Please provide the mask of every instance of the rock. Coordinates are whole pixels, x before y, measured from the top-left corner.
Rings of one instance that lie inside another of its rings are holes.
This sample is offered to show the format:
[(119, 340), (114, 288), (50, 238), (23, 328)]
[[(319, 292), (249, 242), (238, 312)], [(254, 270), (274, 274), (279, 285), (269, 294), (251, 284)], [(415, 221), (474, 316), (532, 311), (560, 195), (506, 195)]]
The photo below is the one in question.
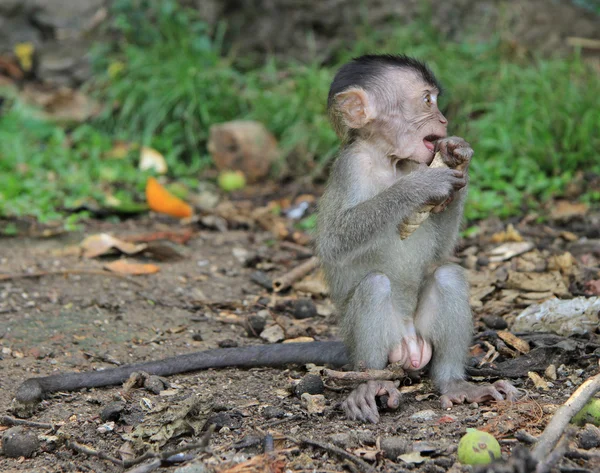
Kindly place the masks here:
[(273, 325), (268, 327), (261, 332), (260, 337), (264, 340), (270, 343), (276, 343), (280, 342), (285, 339), (285, 335), (282, 328), (278, 325)]
[(397, 460), (399, 456), (409, 452), (410, 450), (410, 446), (405, 437), (397, 436), (391, 436), (393, 437), (381, 438), (380, 445), (382, 450), (385, 456), (393, 461)]
[(594, 331), (598, 325), (598, 314), (600, 310), (600, 297), (578, 297), (570, 300), (550, 299), (541, 304), (534, 304), (530, 306), (517, 316), (512, 328), (512, 332), (552, 332), (563, 336), (582, 335)]
[(166, 389), (169, 385), (165, 379), (155, 375), (151, 375), (144, 379), (143, 385), (146, 390), (154, 394), (158, 395), (162, 391)]
[(411, 419), (423, 422), (425, 421), (429, 421), (433, 420), (436, 416), (437, 415), (435, 411), (431, 410), (422, 410), (410, 416), (410, 420)]
[(100, 416), (101, 420), (104, 422), (114, 421), (115, 422), (119, 421), (120, 417), (126, 406), (125, 402), (120, 401), (116, 401), (109, 404), (101, 411)]
[(235, 341), (231, 339), (226, 339), (218, 342), (218, 346), (221, 348), (233, 348), (238, 346), (238, 343)]
[(600, 429), (592, 424), (586, 424), (584, 428), (580, 431), (579, 436), (578, 443), (581, 448), (586, 450), (600, 447)]
[(24, 457), (29, 458), (39, 449), (39, 441), (36, 434), (19, 426), (8, 429), (2, 436), (2, 451), (5, 456), (12, 458)]
[(508, 324), (502, 317), (490, 315), (491, 316), (482, 316), (482, 320), (488, 328), (496, 330), (504, 330), (508, 328)]
[(262, 410), (262, 414), (265, 419), (270, 419), (281, 418), (285, 417), (286, 413), (287, 412), (283, 409), (278, 407), (272, 406), (267, 406)]
[(218, 432), (224, 427), (231, 429), (239, 429), (242, 425), (242, 414), (236, 411), (232, 411), (230, 412), (220, 412), (208, 418), (204, 427), (203, 430), (207, 430), (210, 425), (215, 424), (215, 431)]
[(307, 393), (313, 395), (321, 394), (324, 393), (325, 388), (321, 377), (315, 374), (306, 374), (295, 387), (294, 390), (295, 394), (300, 397), (302, 394)]
[(258, 337), (265, 329), (266, 323), (266, 319), (258, 315), (250, 315), (247, 319), (245, 326), (248, 336), (253, 337)]
[(255, 283), (264, 288), (271, 291), (273, 290), (273, 284), (272, 279), (264, 272), (258, 270), (253, 272), (250, 276), (250, 280)]
[(317, 311), (315, 305), (311, 299), (299, 299), (294, 302), (293, 310), (293, 314), (296, 319), (304, 319), (313, 317), (317, 315)]
[(335, 445), (341, 448), (346, 448), (351, 447), (355, 443), (352, 437), (349, 433), (343, 432), (345, 433), (338, 433), (329, 435), (329, 440)]
[(275, 137), (268, 131), (264, 125), (258, 122), (237, 120), (211, 126), (209, 133), (208, 149), (218, 170), (237, 170), (242, 172), (249, 182), (255, 182), (265, 177), (268, 173), (272, 164), (280, 154)]
[(320, 414), (324, 412), (326, 405), (326, 401), (324, 395), (320, 394), (312, 395), (306, 392), (301, 395), (301, 400), (306, 409), (309, 414)]

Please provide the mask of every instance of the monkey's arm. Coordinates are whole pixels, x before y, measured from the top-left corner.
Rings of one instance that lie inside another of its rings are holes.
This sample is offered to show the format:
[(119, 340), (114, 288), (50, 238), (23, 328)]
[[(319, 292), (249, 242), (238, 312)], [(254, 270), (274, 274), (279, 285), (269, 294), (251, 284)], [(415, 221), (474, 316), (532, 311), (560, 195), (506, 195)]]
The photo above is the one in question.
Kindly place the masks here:
[(322, 262), (339, 262), (341, 258), (358, 249), (367, 245), (389, 230), (394, 231), (399, 224), (430, 200), (444, 200), (450, 193), (454, 187), (464, 186), (462, 175), (456, 171), (445, 168), (433, 169), (425, 168), (399, 178), (394, 184), (373, 197), (349, 208), (343, 209), (330, 208), (330, 202), (346, 202), (351, 199), (344, 195), (348, 190), (332, 189), (323, 198), (320, 210), (319, 236), (317, 240), (317, 249)]
[(438, 230), (437, 235), (440, 240), (437, 246), (437, 258), (442, 262), (446, 261), (449, 256), (453, 253), (458, 239), (459, 232), (462, 222), (465, 203), (468, 191), (468, 185), (454, 194), (453, 199), (444, 211), (431, 215), (436, 224)]
[(80, 373), (67, 373), (28, 379), (18, 388), (16, 396), (17, 401), (30, 404), (40, 402), (45, 394), (58, 391), (69, 391), (83, 388), (98, 387), (119, 384), (125, 381), (133, 372), (142, 371), (155, 375), (164, 376), (204, 369), (230, 367), (272, 367), (293, 364), (314, 363), (320, 365), (327, 364), (341, 366), (348, 362), (345, 348), (342, 342), (332, 341), (330, 342), (316, 342), (264, 345), (235, 348), (214, 349), (177, 356), (159, 360), (127, 365), (118, 368)]

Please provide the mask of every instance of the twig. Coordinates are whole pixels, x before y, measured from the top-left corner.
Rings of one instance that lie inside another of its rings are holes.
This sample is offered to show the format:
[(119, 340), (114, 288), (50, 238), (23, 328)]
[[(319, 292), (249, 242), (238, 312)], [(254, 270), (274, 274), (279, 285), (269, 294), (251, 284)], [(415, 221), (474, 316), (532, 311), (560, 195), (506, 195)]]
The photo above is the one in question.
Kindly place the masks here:
[(148, 463), (142, 465), (136, 466), (130, 469), (126, 470), (126, 473), (149, 473), (161, 467), (162, 463), (161, 459), (155, 459)]
[(87, 455), (96, 457), (100, 459), (106, 460), (114, 464), (123, 467), (125, 462), (117, 458), (113, 457), (102, 451), (100, 451), (88, 446), (77, 442), (72, 440), (66, 440), (66, 446), (71, 449), (79, 453)]
[(260, 426), (262, 428), (268, 428), (273, 427), (280, 424), (301, 419), (304, 416), (301, 414), (297, 414), (295, 415), (276, 420), (268, 422)]
[(567, 37), (567, 43), (569, 46), (586, 48), (593, 49), (600, 49), (600, 40), (596, 39), (589, 38), (575, 37)]
[(381, 370), (371, 369), (364, 371), (349, 371), (345, 372), (329, 369), (324, 369), (323, 374), (329, 378), (341, 382), (355, 383), (356, 382), (363, 382), (373, 380), (393, 380), (402, 379), (405, 375), (404, 370), (399, 366), (392, 364), (385, 369)]
[(208, 446), (210, 438), (215, 429), (215, 425), (213, 423), (207, 430), (199, 442), (184, 445), (176, 449), (167, 451), (160, 453), (148, 452), (134, 459), (123, 462), (123, 466), (127, 468), (138, 464), (149, 459), (157, 458), (163, 461), (172, 456), (177, 454), (196, 449), (204, 449)]
[(282, 276), (273, 280), (273, 288), (274, 292), (280, 292), (290, 287), (293, 283), (302, 278), (318, 267), (320, 263), (319, 259), (313, 256), (309, 259)]
[(600, 390), (600, 373), (585, 381), (556, 412), (540, 436), (538, 441), (532, 452), (533, 457), (539, 461), (546, 459), (559, 440), (565, 429), (574, 415), (578, 413), (595, 393)]
[(574, 433), (574, 429), (568, 429), (564, 436), (563, 435), (555, 449), (545, 458), (539, 461), (538, 465), (536, 467), (536, 473), (546, 473), (550, 472), (553, 467), (557, 464), (566, 452), (569, 446), (569, 440), (573, 437)]
[(27, 420), (14, 418), (9, 416), (2, 416), (0, 419), (0, 424), (7, 426), (25, 426), (34, 428), (38, 428), (55, 430), (63, 424), (56, 425), (54, 424), (36, 422)]
[(520, 430), (515, 433), (515, 438), (518, 440), (528, 444), (533, 444), (537, 442), (539, 438), (523, 430)]
[(121, 274), (103, 270), (95, 269), (68, 269), (64, 270), (39, 271), (30, 273), (0, 274), (0, 281), (4, 281), (16, 279), (31, 278), (35, 278), (47, 276), (56, 276), (54, 275), (64, 276), (76, 274), (80, 274), (97, 275), (113, 277), (125, 280), (141, 287), (145, 286), (141, 283)]
[(309, 248), (292, 242), (286, 241), (282, 241), (279, 243), (280, 247), (297, 252), (300, 256), (309, 257), (313, 256), (313, 251)]
[(296, 439), (288, 436), (287, 439), (297, 444), (303, 444), (313, 446), (329, 452), (336, 455), (341, 458), (349, 461), (358, 468), (361, 473), (374, 473), (375, 469), (360, 458), (335, 445), (306, 438)]

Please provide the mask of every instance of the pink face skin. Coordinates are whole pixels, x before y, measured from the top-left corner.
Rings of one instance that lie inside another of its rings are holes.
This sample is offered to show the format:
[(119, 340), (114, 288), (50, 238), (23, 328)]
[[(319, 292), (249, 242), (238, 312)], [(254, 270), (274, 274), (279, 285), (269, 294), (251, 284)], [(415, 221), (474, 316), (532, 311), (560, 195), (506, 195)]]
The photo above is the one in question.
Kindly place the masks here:
[[(433, 159), (436, 140), (446, 137), (448, 121), (438, 108), (438, 102), (439, 90), (423, 81), (413, 70), (391, 70), (386, 75), (380, 86), (381, 91), (373, 94), (372, 104), (374, 109), (372, 123), (367, 128), (378, 131), (389, 145), (388, 155), (393, 155), (400, 159), (408, 159), (429, 165)], [(383, 100), (378, 97), (392, 97), (393, 99)]]
[(388, 358), (390, 363), (394, 363), (398, 362), (406, 371), (414, 371), (422, 369), (428, 364), (432, 356), (432, 351), (431, 344), (416, 333), (413, 325), (411, 324), (406, 330), (404, 337), (398, 345), (389, 353)]

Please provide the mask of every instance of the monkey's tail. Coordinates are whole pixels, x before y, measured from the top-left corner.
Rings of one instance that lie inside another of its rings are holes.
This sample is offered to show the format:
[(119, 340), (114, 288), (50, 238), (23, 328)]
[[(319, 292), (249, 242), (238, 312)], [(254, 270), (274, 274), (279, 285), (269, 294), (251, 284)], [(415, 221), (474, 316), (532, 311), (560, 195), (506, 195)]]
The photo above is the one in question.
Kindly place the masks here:
[(70, 391), (82, 388), (98, 387), (119, 384), (127, 380), (133, 372), (142, 371), (155, 375), (164, 376), (211, 368), (236, 367), (273, 367), (307, 363), (324, 364), (340, 366), (349, 362), (343, 343), (336, 341), (318, 342), (260, 345), (256, 346), (214, 349), (177, 356), (159, 360), (133, 364), (107, 370), (77, 373), (67, 373), (28, 379), (21, 384), (16, 393), (17, 401), (28, 404), (40, 402), (45, 394), (58, 391)]

